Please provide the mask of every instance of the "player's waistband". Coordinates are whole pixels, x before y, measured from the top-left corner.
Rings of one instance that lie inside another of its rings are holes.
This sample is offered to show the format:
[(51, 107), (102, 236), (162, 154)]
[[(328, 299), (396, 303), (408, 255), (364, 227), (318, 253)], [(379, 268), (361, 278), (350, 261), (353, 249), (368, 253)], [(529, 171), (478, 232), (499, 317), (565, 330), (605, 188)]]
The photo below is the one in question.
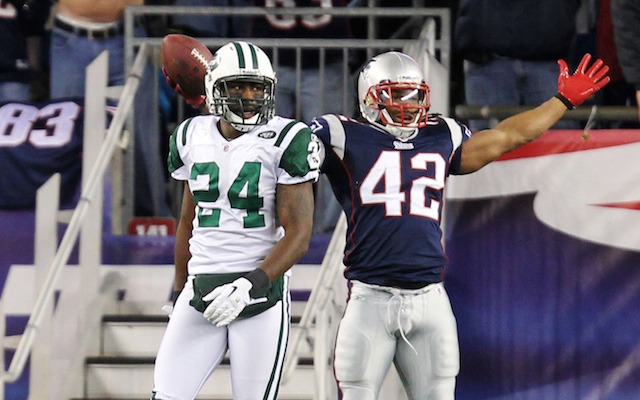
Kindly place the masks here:
[(73, 34), (80, 37), (85, 37), (91, 39), (105, 39), (121, 35), (124, 33), (124, 26), (122, 22), (117, 22), (105, 24), (85, 24), (74, 21), (73, 22), (61, 16), (57, 16), (54, 20), (54, 27)]
[(429, 267), (406, 265), (404, 266), (397, 266), (397, 268), (403, 268), (408, 271), (420, 272), (419, 277), (417, 273), (413, 280), (406, 276), (402, 276), (398, 274), (393, 275), (389, 273), (380, 273), (380, 267), (368, 268), (376, 273), (368, 273), (366, 268), (361, 268), (357, 271), (348, 269), (345, 275), (350, 281), (357, 281), (376, 286), (410, 290), (417, 290), (442, 281), (444, 266), (427, 266)]
[(426, 283), (422, 286), (409, 288), (409, 287), (384, 286), (373, 284), (366, 283), (359, 281), (355, 280), (351, 282), (355, 285), (360, 285), (373, 290), (387, 292), (393, 294), (413, 295), (417, 295), (428, 292), (433, 286), (442, 284), (440, 282), (432, 282)]

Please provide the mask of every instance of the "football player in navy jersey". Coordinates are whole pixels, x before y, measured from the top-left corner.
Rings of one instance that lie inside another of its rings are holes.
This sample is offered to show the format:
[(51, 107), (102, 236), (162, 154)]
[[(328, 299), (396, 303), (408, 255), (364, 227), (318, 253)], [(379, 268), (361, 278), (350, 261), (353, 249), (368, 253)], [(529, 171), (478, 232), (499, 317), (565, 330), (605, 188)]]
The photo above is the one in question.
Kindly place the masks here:
[(324, 161), (321, 169), (328, 177), (336, 197), (346, 214), (348, 223), (344, 261), (349, 288), (348, 302), (338, 330), (334, 363), (335, 374), (343, 400), (375, 400), (389, 368), (394, 363), (410, 399), (416, 400), (453, 399), (459, 366), (459, 351), (456, 322), (448, 297), (442, 282), (446, 259), (441, 243), (442, 235), (440, 224), (445, 183), (448, 175), (474, 172), (506, 153), (535, 139), (545, 132), (570, 109), (581, 103), (608, 83), (608, 67), (599, 59), (589, 67), (591, 56), (585, 55), (575, 72), (570, 74), (566, 63), (561, 59), (557, 95), (535, 108), (504, 120), (492, 129), (472, 134), (466, 126), (450, 118), (429, 114), (429, 90), (420, 67), (411, 57), (397, 52), (388, 52), (372, 58), (360, 72), (357, 91), (360, 111), (365, 122), (359, 122), (342, 116), (325, 115), (314, 120), (311, 127), (324, 146)]

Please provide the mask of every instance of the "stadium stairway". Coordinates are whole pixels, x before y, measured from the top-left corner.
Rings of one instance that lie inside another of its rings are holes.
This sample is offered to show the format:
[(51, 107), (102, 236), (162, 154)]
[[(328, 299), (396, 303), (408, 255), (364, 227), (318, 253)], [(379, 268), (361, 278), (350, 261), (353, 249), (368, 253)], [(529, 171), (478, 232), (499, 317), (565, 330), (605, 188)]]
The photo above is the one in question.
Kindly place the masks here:
[[(110, 399), (131, 400), (149, 399), (153, 383), (153, 362), (168, 319), (160, 308), (168, 302), (173, 274), (172, 262), (174, 243), (173, 237), (128, 235), (114, 236), (105, 234), (102, 247), (103, 272), (122, 276), (125, 287), (119, 291), (120, 300), (113, 313), (103, 316), (99, 350), (91, 353), (84, 363), (83, 388), (68, 400)], [(0, 286), (4, 311), (9, 315), (6, 319), (7, 335), (18, 335), (24, 331), (28, 317), (29, 307), (23, 299), (35, 299), (34, 237), (35, 217), (33, 211), (0, 211)], [(302, 314), (330, 239), (330, 234), (314, 235), (308, 252), (292, 270), (291, 284), (293, 331)], [(298, 365), (291, 377), (281, 388), (279, 399), (313, 399), (315, 384), (311, 345), (303, 341)], [(199, 400), (231, 399), (228, 358), (214, 373), (202, 389)], [(27, 398), (31, 384), (28, 364), (19, 381), (4, 386), (8, 398), (22, 399)], [(66, 268), (58, 285), (58, 292), (73, 286), (80, 278), (78, 268)], [(76, 247), (71, 254), (68, 264), (72, 266), (78, 263), (78, 252)], [(9, 349), (4, 351), (7, 364), (14, 353)], [(59, 225), (58, 237), (62, 236), (65, 226)]]
[[(103, 316), (100, 355), (88, 357), (85, 362), (84, 393), (83, 400), (94, 399), (144, 400), (149, 398), (153, 383), (153, 369), (155, 356), (168, 320), (167, 315), (150, 312), (133, 314), (126, 311), (129, 307), (125, 305), (125, 312)], [(312, 354), (313, 348), (304, 340), (300, 348), (298, 365), (290, 378), (281, 385), (278, 398), (284, 400), (313, 400), (315, 388), (315, 380)], [(318, 270), (318, 265), (295, 265), (291, 279), (292, 311), (293, 316), (292, 331), (298, 329), (297, 324), (303, 311)], [(229, 360), (227, 356), (221, 366), (214, 372), (201, 389), (198, 399), (209, 400), (232, 400)]]

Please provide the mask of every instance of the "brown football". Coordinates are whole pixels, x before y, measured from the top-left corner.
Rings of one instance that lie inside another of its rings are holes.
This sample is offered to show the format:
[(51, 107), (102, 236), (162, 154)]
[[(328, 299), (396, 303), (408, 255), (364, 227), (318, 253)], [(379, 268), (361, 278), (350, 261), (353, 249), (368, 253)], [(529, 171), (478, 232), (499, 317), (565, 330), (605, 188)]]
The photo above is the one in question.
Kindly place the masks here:
[(183, 95), (188, 98), (205, 94), (204, 79), (209, 61), (213, 58), (211, 51), (203, 44), (196, 39), (186, 35), (178, 34), (169, 34), (164, 37), (161, 47), (161, 57), (162, 65), (169, 77), (181, 87)]

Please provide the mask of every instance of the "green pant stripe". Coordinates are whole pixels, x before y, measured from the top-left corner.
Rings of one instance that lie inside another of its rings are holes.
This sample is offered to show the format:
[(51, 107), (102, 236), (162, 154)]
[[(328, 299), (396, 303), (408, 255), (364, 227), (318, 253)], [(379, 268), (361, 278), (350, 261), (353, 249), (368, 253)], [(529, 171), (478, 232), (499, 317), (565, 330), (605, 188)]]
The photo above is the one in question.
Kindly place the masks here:
[[(288, 277), (285, 276), (284, 278), (283, 298), (281, 302), (281, 324), (279, 336), (278, 346), (271, 375), (264, 395), (263, 400), (277, 400), (280, 383), (282, 376), (288, 340), (289, 340), (290, 324), (290, 313), (289, 296), (284, 295), (284, 293), (288, 293)], [(272, 397), (268, 397), (273, 388), (274, 393)]]

